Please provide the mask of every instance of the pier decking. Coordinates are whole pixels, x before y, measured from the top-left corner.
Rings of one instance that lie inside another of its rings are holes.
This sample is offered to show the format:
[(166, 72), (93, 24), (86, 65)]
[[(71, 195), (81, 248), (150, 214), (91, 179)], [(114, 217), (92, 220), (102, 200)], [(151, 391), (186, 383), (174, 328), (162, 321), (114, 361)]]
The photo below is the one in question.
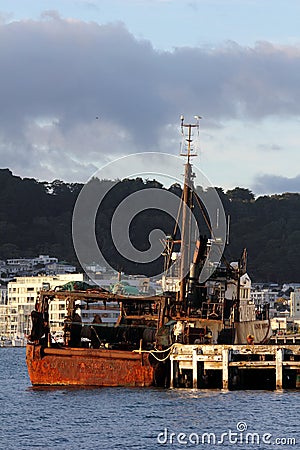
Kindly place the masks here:
[(200, 345), (189, 345), (175, 344), (170, 355), (171, 368), (170, 381), (170, 387), (239, 389), (251, 388), (262, 389), (291, 389), (300, 388), (300, 345)]

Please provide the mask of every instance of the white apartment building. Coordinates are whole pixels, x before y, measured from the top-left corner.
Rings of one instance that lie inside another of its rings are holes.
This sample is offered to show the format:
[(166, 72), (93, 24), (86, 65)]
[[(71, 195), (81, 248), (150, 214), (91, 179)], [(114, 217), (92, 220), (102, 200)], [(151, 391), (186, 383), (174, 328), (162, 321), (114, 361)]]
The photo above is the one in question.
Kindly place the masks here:
[[(15, 280), (8, 283), (7, 300), (7, 304), (0, 305), (0, 335), (10, 339), (17, 336), (23, 336), (30, 333), (31, 329), (31, 312), (34, 308), (38, 293), (42, 289), (53, 289), (57, 286), (63, 285), (71, 281), (83, 281), (83, 274), (74, 273), (76, 274), (63, 274), (52, 276), (18, 277)], [(63, 309), (59, 301), (54, 301), (50, 307), (50, 322), (55, 323), (60, 322), (62, 318), (66, 315), (65, 305)]]
[(294, 292), (291, 292), (290, 295), (290, 316), (296, 319), (299, 319), (300, 317), (300, 288), (295, 288)]
[(47, 273), (63, 274), (64, 273), (75, 273), (76, 271), (76, 267), (70, 264), (63, 262), (54, 262), (46, 265)]
[(7, 302), (7, 286), (5, 285), (1, 285), (0, 283), (0, 305), (6, 304)]
[(262, 289), (260, 290), (251, 290), (251, 299), (255, 304), (256, 306), (266, 304), (264, 303), (269, 303), (271, 308), (273, 308), (276, 300), (278, 296), (278, 291), (274, 291), (269, 289)]
[(52, 263), (58, 262), (58, 259), (55, 257), (51, 257), (48, 255), (39, 255), (38, 257), (32, 258), (21, 258), (7, 259), (6, 263), (9, 265), (20, 266), (24, 265), (28, 265), (28, 264), (32, 266), (39, 264), (43, 264), (44, 265)]
[(27, 275), (32, 271), (36, 269), (39, 265), (43, 266), (47, 266), (49, 264), (53, 264), (58, 263), (58, 259), (55, 257), (51, 257), (48, 255), (40, 255), (34, 258), (18, 258), (8, 259), (5, 261), (1, 261), (1, 270), (7, 274), (12, 276), (16, 274), (21, 275), (19, 274), (23, 273)]

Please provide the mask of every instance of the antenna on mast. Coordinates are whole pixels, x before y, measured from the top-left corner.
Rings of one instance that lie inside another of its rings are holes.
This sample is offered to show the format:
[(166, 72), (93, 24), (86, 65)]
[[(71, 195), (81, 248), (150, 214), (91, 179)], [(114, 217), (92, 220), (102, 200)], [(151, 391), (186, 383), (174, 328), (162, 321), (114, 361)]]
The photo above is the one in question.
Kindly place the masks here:
[(185, 151), (180, 154), (182, 156), (187, 156), (187, 163), (190, 163), (190, 158), (193, 156), (197, 156), (192, 146), (193, 140), (193, 134), (192, 130), (195, 128), (198, 132), (198, 137), (199, 135), (200, 121), (202, 117), (198, 115), (195, 115), (194, 118), (196, 119), (196, 123), (192, 124), (185, 124), (184, 121), (184, 115), (181, 115), (180, 119), (181, 121), (181, 132), (184, 138), (184, 143), (183, 148), (184, 146)]

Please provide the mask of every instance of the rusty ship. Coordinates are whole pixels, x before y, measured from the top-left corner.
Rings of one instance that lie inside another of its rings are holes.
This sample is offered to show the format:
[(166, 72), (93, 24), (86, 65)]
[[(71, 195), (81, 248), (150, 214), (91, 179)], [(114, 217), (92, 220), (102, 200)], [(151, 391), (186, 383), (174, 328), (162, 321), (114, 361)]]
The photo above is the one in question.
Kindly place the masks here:
[[(194, 190), (191, 157), (195, 155), (192, 147), (194, 130), (199, 129), (199, 120), (194, 124), (186, 124), (181, 116), (181, 129), (185, 144), (183, 154), (186, 158), (182, 197), (181, 232), (180, 240), (172, 236), (166, 238), (164, 252), (165, 257), (164, 288), (162, 295), (148, 296), (126, 296), (109, 292), (99, 287), (91, 286), (85, 289), (61, 290), (42, 290), (39, 294), (35, 309), (32, 313), (32, 331), (26, 347), (26, 359), (30, 381), (34, 385), (121, 386), (170, 386), (170, 355), (175, 345), (189, 346), (194, 344), (200, 346), (264, 343), (268, 340), (271, 331), (267, 308), (258, 312), (250, 299), (250, 280), (246, 272), (246, 251), (236, 263), (228, 263), (222, 254), (217, 263), (211, 259), (208, 266), (209, 254), (220, 247), (218, 239), (211, 228), (212, 235), (208, 238), (200, 234), (192, 245), (189, 214), (195, 201), (201, 203)], [(118, 305), (119, 316), (116, 324), (108, 328), (95, 321), (89, 325), (90, 340), (83, 340), (80, 313), (96, 302), (103, 302), (104, 308), (108, 301)], [(50, 303), (58, 299), (65, 302), (67, 312), (64, 323), (62, 343), (53, 342), (49, 317)], [(173, 256), (175, 247), (179, 245), (177, 277), (174, 278)], [(209, 217), (205, 218), (209, 228)], [(206, 269), (207, 275), (200, 277)]]

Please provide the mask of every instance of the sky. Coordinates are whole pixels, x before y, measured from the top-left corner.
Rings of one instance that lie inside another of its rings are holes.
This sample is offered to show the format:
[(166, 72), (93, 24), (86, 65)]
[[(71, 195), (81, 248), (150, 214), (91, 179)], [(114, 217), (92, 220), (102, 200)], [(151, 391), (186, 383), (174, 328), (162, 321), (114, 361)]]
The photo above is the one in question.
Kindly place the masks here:
[(184, 114), (187, 123), (194, 123), (194, 115), (202, 116), (198, 153), (193, 162), (215, 186), (231, 189), (237, 186), (249, 188), (257, 195), (300, 191), (300, 2), (295, 0), (11, 0), (0, 0), (0, 168), (10, 168), (15, 175), (49, 181), (60, 179), (69, 182), (84, 182), (98, 170), (115, 159), (137, 152), (156, 152), (178, 155), (180, 151), (180, 115)]

